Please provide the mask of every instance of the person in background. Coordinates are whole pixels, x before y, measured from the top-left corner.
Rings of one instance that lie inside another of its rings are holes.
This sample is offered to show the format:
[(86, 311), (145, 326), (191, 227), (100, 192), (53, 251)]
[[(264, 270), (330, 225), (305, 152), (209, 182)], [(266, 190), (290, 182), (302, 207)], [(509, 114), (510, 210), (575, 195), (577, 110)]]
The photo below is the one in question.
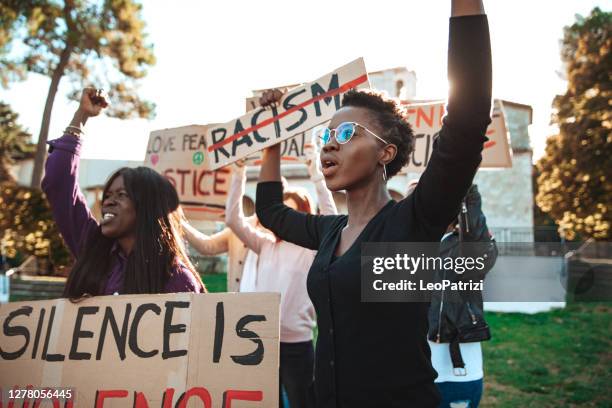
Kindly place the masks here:
[[(185, 237), (191, 246), (200, 254), (210, 256), (228, 253), (227, 286), (227, 292), (253, 291), (253, 278), (256, 274), (254, 267), (257, 263), (257, 254), (250, 251), (247, 245), (239, 239), (237, 235), (228, 227), (210, 236), (199, 231), (183, 219), (182, 224)], [(325, 186), (323, 180), (316, 140), (311, 143), (307, 144), (304, 149), (310, 180), (314, 183), (318, 196), (326, 198), (319, 201), (319, 208), (322, 213), (336, 213), (336, 208), (328, 190)], [(263, 231), (267, 230), (258, 222), (256, 214), (245, 218), (246, 223)], [(229, 195), (235, 196), (235, 192), (230, 190)], [(234, 188), (239, 188), (239, 184), (234, 184)], [(247, 282), (242, 282), (245, 277)]]
[(187, 292), (205, 292), (203, 282), (188, 258), (181, 236), (178, 194), (170, 182), (153, 170), (145, 167), (123, 168), (112, 174), (104, 187), (102, 201), (102, 218), (98, 221), (92, 216), (78, 183), (78, 174), (83, 128), (88, 119), (97, 115), (109, 104), (102, 90), (87, 88), (82, 93), (79, 106), (63, 136), (49, 142), (50, 147), (42, 187), (50, 204), (55, 221), (69, 249), (76, 258), (76, 262), (67, 279), (64, 296), (70, 298), (79, 298), (86, 295), (133, 294)]
[[(439, 375), (435, 381), (442, 397), (439, 408), (448, 408), (459, 406), (466, 408), (477, 408), (483, 392), (483, 362), (480, 342), (491, 339), (490, 330), (484, 318), (482, 291), (453, 291), (444, 289), (433, 294), (429, 312), (429, 331), (428, 335), (432, 364)], [(470, 282), (484, 280), (485, 276), (494, 266), (498, 253), (496, 244), (488, 229), (485, 216), (482, 211), (481, 197), (476, 185), (472, 185), (462, 205), (458, 219), (449, 225), (447, 232), (441, 240), (440, 253), (441, 258), (469, 257), (473, 259), (482, 257), (484, 268), (458, 273), (443, 271), (436, 271), (434, 281), (440, 283), (444, 280)]]
[[(310, 407), (308, 391), (313, 379), (314, 351), (312, 340), (315, 323), (315, 312), (307, 293), (306, 278), (316, 252), (279, 239), (268, 231), (264, 232), (248, 223), (243, 213), (242, 202), (246, 182), (245, 167), (243, 163), (237, 162), (234, 166), (226, 213), (226, 224), (249, 248), (257, 257), (256, 275), (253, 290), (260, 292), (277, 292), (281, 293), (280, 318), (280, 380), (279, 401), (282, 408), (282, 387), (284, 387), (291, 408)], [(336, 210), (331, 193), (327, 190), (318, 166), (319, 160), (310, 160), (309, 169), (316, 188), (320, 209), (325, 214), (335, 214)], [(288, 186), (284, 192), (284, 203), (295, 210), (309, 214), (314, 214), (314, 205), (306, 190)]]
[[(239, 292), (247, 257), (248, 247), (227, 227), (220, 231), (210, 236), (199, 231), (183, 218), (182, 224), (184, 235), (191, 246), (199, 253), (203, 255), (210, 256), (219, 255), (224, 253), (228, 253), (227, 284), (227, 292)], [(256, 225), (257, 219), (254, 214), (246, 219), (249, 224)]]
[[(307, 277), (308, 293), (316, 309), (318, 330), (314, 388), (317, 407), (438, 407), (439, 399), (427, 341), (429, 302), (363, 302), (361, 296), (361, 244), (369, 242), (439, 242), (458, 210), (482, 159), (482, 151), (490, 121), (492, 74), (488, 21), (481, 0), (452, 0), (448, 52), (448, 73), (451, 84), (446, 117), (428, 164), (414, 192), (398, 202), (391, 199), (386, 182), (407, 163), (414, 146), (413, 132), (399, 106), (392, 101), (366, 91), (349, 91), (344, 96), (341, 108), (333, 115), (329, 127), (321, 132), (323, 143), (321, 158), (326, 185), (332, 191), (346, 190), (348, 215), (312, 215), (297, 211), (286, 205), (280, 182), (280, 150), (278, 144), (264, 151), (256, 201), (256, 211), (260, 222), (280, 239), (318, 252)], [(263, 97), (279, 101), (272, 92)], [(334, 45), (342, 52), (342, 41)]]

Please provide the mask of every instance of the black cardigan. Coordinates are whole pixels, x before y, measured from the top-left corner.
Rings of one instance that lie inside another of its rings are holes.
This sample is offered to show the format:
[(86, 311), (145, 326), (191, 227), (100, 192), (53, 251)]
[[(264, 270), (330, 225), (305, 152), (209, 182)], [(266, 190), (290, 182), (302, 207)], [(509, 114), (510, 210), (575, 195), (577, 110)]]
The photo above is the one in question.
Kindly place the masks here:
[(333, 256), (343, 229), (347, 223), (347, 215), (323, 216), (309, 215), (295, 211), (283, 204), (281, 182), (258, 183), (256, 209), (260, 222), (282, 239), (318, 251), (308, 275), (307, 290), (316, 310), (319, 331), (316, 348), (315, 393), (318, 407), (436, 407), (439, 396), (433, 383), (436, 376), (430, 361), (430, 351), (427, 343), (428, 303), (361, 303), (360, 246), (362, 242), (439, 242), (447, 226), (457, 215), (460, 203), (468, 190), (479, 164), (487, 127), (490, 122), (491, 94), (491, 56), (487, 16), (467, 16), (450, 19), (448, 70), (452, 87), (443, 126), (429, 162), (414, 193), (399, 202), (391, 201), (370, 221), (350, 248), (334, 261)]

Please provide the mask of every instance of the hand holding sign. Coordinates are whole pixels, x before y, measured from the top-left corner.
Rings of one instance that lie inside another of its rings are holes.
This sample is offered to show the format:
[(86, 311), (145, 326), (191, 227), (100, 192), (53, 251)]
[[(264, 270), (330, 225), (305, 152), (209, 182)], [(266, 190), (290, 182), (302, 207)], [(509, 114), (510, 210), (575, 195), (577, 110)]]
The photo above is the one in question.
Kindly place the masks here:
[(242, 178), (246, 176), (246, 162), (244, 159), (235, 162), (231, 165), (229, 166), (231, 170), (233, 177), (238, 177), (242, 179)]
[(310, 83), (291, 89), (279, 99), (277, 90), (267, 94), (263, 102), (269, 103), (269, 109), (259, 107), (238, 118), (226, 123), (210, 127), (206, 135), (208, 155), (211, 169), (217, 169), (253, 153), (307, 131), (315, 126), (325, 122), (340, 108), (342, 95), (351, 89), (369, 86), (363, 59), (358, 59)]
[(259, 100), (260, 106), (266, 108), (274, 106), (278, 106), (278, 105), (282, 98), (284, 94), (284, 92), (278, 89), (274, 88), (275, 89), (266, 90), (262, 95)]

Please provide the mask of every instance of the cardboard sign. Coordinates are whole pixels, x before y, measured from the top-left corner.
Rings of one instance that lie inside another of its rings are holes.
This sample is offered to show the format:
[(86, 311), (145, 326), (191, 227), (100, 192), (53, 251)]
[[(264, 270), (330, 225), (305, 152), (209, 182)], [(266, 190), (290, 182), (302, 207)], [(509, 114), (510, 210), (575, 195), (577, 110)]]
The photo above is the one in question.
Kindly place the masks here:
[(165, 177), (174, 185), (178, 193), (181, 204), (187, 218), (197, 220), (205, 220), (224, 221), (225, 205), (231, 177), (231, 171), (228, 167), (214, 171), (210, 170), (207, 162), (205, 136), (208, 126), (202, 125), (191, 125), (182, 127), (153, 131), (150, 135), (144, 165), (152, 168)]
[[(309, 131), (305, 132), (302, 132), (295, 136), (281, 142), (281, 164), (297, 164), (306, 162), (305, 148), (310, 145), (311, 136)], [(246, 157), (246, 164), (250, 166), (259, 166), (262, 162), (262, 151), (258, 151)]]
[(342, 95), (351, 89), (369, 86), (364, 60), (360, 58), (338, 69), (311, 83), (294, 88), (284, 95), (278, 106), (267, 109), (258, 108), (241, 117), (224, 124), (209, 127), (206, 134), (207, 149), (211, 169), (217, 169), (298, 134), (306, 131), (328, 120), (340, 107)]
[[(289, 164), (306, 163), (306, 158), (304, 149), (311, 144), (311, 131), (304, 131), (295, 136), (285, 140), (281, 144), (281, 164)], [(246, 113), (260, 107), (259, 99), (265, 90), (257, 91), (257, 95), (246, 98)], [(261, 165), (262, 151), (258, 151), (246, 157), (246, 164), (253, 166)], [(290, 87), (280, 87), (279, 89), (284, 93), (295, 86)]]
[[(408, 165), (403, 168), (402, 172), (423, 172), (427, 165), (432, 152), (434, 135), (442, 128), (442, 120), (445, 114), (445, 102), (439, 100), (438, 102), (420, 103), (415, 104), (403, 103), (407, 108), (408, 120), (411, 124), (415, 137), (415, 149), (410, 158)], [(511, 153), (509, 142), (509, 136), (506, 125), (505, 117), (501, 101), (495, 100), (492, 121), (487, 130), (486, 134), (489, 139), (484, 146), (482, 163), (480, 167), (491, 168), (505, 168), (512, 167)]]
[[(1, 407), (51, 406), (60, 408), (85, 407), (159, 407), (166, 408), (247, 406), (252, 407), (278, 407), (279, 327), (279, 311), (280, 295), (271, 293), (205, 294), (179, 293), (181, 294), (108, 296), (90, 298), (78, 303), (63, 299), (47, 301), (11, 303), (0, 307), (0, 385), (2, 389)], [(63, 391), (63, 395), (47, 399), (40, 397), (8, 398), (29, 387), (39, 395), (46, 389)]]
[[(310, 147), (312, 143), (312, 129), (309, 129), (281, 142), (281, 164), (289, 164), (306, 163), (307, 159), (305, 152), (305, 148)], [(261, 163), (262, 155), (262, 151), (258, 151), (246, 157), (246, 163), (251, 166), (259, 166)], [(260, 106), (259, 101), (260, 95), (246, 98), (247, 111), (261, 107)], [(326, 126), (330, 123), (327, 121), (317, 126)], [(284, 92), (287, 92), (288, 87), (284, 87)]]

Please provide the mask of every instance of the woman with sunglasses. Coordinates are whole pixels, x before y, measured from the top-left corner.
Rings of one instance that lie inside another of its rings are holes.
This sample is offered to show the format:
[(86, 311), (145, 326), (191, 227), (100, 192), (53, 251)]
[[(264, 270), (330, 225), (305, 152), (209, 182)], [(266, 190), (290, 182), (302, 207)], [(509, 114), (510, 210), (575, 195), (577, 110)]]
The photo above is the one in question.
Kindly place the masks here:
[[(246, 166), (238, 161), (234, 166), (226, 209), (226, 224), (257, 258), (256, 264), (253, 290), (257, 292), (277, 292), (281, 293), (280, 310), (280, 323), (279, 406), (283, 407), (281, 389), (285, 388), (290, 408), (309, 408), (309, 389), (312, 382), (314, 365), (313, 334), (315, 323), (315, 312), (306, 290), (306, 277), (316, 253), (312, 250), (279, 239), (268, 231), (262, 231), (248, 223), (243, 213), (242, 204), (246, 180)], [(311, 197), (304, 188), (287, 187), (283, 193), (284, 204), (303, 214), (313, 214), (315, 206)], [(314, 178), (320, 174), (313, 165), (308, 167), (314, 182), (319, 205), (324, 214), (337, 214), (332, 195), (325, 186), (322, 174), (318, 180)]]
[[(378, 96), (363, 92), (350, 92), (345, 95), (342, 108), (333, 116), (329, 130), (323, 132), (324, 145), (320, 156), (327, 187), (333, 191), (346, 190), (348, 216), (316, 216), (296, 212), (283, 204), (280, 180), (279, 147), (266, 149), (257, 192), (256, 209), (260, 221), (281, 239), (318, 251), (307, 279), (308, 293), (315, 307), (319, 331), (316, 348), (314, 389), (317, 407), (436, 407), (439, 402), (427, 339), (428, 303), (361, 303), (361, 242), (438, 242), (454, 217), (480, 163), (486, 129), (490, 121), (491, 93), (491, 58), (488, 25), (481, 0), (453, 0), (449, 34), (448, 73), (452, 85), (445, 120), (428, 165), (414, 192), (398, 203), (391, 199), (386, 184), (407, 162), (414, 145), (411, 128), (395, 104)], [(264, 99), (273, 102), (278, 96), (270, 92)]]

